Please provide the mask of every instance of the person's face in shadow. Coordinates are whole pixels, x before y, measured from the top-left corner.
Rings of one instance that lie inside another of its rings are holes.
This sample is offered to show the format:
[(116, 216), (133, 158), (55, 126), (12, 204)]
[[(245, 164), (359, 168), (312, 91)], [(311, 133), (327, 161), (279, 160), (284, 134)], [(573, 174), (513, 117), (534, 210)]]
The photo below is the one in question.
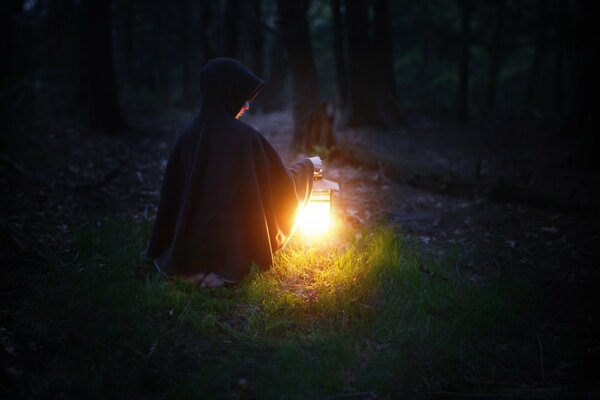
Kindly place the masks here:
[(246, 101), (238, 113), (236, 117), (236, 119), (240, 119), (244, 114), (250, 107), (249, 108), (249, 103), (250, 102)]

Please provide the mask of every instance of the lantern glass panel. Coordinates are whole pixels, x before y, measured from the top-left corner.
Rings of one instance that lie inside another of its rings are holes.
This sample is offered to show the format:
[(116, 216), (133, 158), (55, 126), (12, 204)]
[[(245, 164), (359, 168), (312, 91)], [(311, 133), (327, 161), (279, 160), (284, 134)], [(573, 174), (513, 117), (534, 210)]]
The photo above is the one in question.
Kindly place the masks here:
[(327, 232), (330, 228), (331, 222), (331, 190), (327, 189), (313, 189), (310, 199), (303, 211), (299, 224), (299, 228), (302, 232), (312, 234)]

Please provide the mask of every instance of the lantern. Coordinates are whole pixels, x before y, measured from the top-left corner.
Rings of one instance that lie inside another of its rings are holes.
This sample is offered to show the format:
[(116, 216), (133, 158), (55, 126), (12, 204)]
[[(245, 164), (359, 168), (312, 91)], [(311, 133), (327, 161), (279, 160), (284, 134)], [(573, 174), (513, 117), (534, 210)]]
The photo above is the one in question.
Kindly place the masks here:
[(321, 171), (316, 171), (315, 173), (312, 192), (308, 202), (300, 214), (298, 226), (301, 233), (313, 236), (328, 232), (332, 225), (332, 207), (333, 191), (339, 191), (339, 185), (335, 182), (323, 179)]

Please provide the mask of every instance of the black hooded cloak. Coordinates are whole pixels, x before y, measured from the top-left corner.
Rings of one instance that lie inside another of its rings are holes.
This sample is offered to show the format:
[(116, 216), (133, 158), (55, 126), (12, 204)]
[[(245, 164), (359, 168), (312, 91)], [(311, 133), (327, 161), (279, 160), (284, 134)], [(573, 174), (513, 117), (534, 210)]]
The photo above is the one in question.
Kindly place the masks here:
[(252, 263), (265, 270), (271, 266), (273, 253), (284, 246), (294, 232), (297, 209), (305, 204), (312, 190), (313, 164), (306, 158), (287, 169), (277, 153), (261, 134), (251, 127), (235, 118), (244, 103), (255, 97), (264, 83), (242, 64), (232, 59), (219, 58), (209, 61), (200, 74), (200, 81), (202, 101), (199, 114), (186, 126), (179, 131), (166, 168), (156, 220), (148, 251), (150, 257), (157, 260), (157, 267), (170, 276), (188, 276), (202, 272), (214, 272), (226, 280), (239, 281), (248, 274)]

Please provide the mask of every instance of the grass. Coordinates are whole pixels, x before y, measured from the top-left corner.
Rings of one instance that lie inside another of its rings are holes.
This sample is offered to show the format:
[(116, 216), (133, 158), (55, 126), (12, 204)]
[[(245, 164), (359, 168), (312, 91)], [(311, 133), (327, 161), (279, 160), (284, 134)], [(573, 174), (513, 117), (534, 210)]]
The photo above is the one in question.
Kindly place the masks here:
[(157, 273), (143, 255), (150, 225), (121, 220), (106, 220), (100, 224), (83, 226), (73, 237), (80, 256), (75, 264), (63, 266), (40, 277), (32, 301), (22, 306), (21, 323), (29, 326), (27, 336), (43, 343), (43, 357), (28, 384), (14, 390), (25, 396), (97, 397), (264, 398), (315, 398), (358, 393), (358, 398), (407, 396), (510, 376), (526, 379), (530, 367), (513, 353), (516, 348), (526, 348), (534, 340), (524, 319), (534, 306), (535, 287), (501, 280), (478, 286), (465, 280), (444, 278), (444, 260), (423, 266), (415, 247), (391, 231), (380, 227), (361, 232), (352, 231), (319, 246), (309, 246), (298, 241), (277, 254), (274, 268), (266, 273), (255, 273), (235, 288), (200, 290), (182, 281), (170, 282)]

